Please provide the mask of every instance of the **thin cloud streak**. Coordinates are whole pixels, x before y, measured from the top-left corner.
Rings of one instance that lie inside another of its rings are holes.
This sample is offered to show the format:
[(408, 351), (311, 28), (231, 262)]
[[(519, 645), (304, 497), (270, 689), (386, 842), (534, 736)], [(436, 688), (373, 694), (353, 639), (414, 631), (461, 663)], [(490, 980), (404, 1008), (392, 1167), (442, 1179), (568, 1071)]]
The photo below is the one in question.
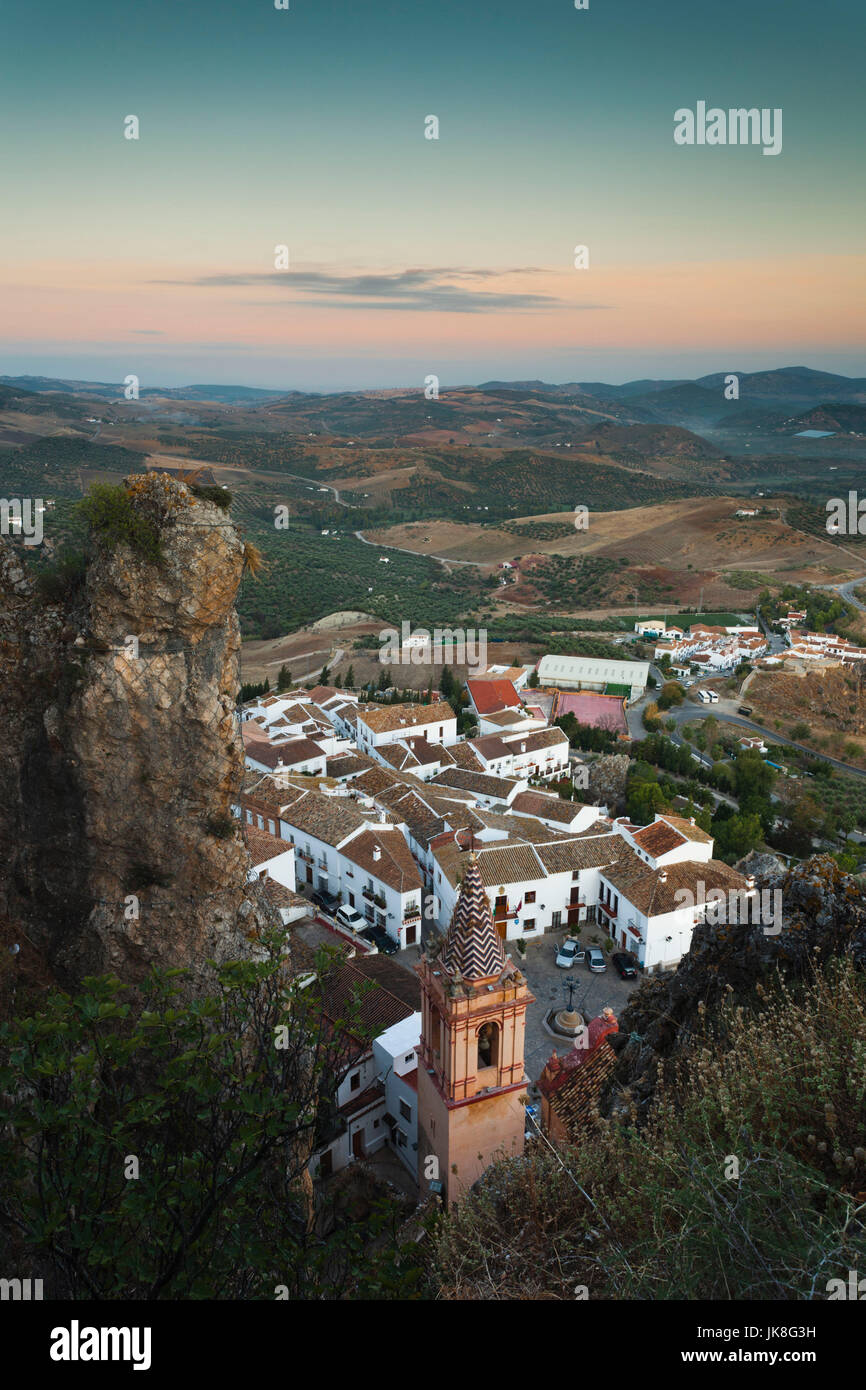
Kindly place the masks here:
[[(311, 297), (328, 307), (351, 309), (389, 309), (437, 312), (480, 313), (498, 309), (521, 310), (546, 310), (566, 307), (566, 301), (551, 295), (519, 291), (482, 289), (453, 282), (462, 280), (487, 282), (514, 275), (545, 274), (541, 269), (532, 268), (510, 271), (451, 269), (411, 269), (393, 273), (364, 273), (342, 276), (327, 272), (306, 270), (251, 273), (226, 273), (181, 280), (157, 280), (148, 283), (201, 288), (279, 288), (281, 296), (269, 302), (274, 306), (284, 305), (287, 296)], [(570, 308), (597, 309), (610, 307), (602, 304), (582, 304)]]

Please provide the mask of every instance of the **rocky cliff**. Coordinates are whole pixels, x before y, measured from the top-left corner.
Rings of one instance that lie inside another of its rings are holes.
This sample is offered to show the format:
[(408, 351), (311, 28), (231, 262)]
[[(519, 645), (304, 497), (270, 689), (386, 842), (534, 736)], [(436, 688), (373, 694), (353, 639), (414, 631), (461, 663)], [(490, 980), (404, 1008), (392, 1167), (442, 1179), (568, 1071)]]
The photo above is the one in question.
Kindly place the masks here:
[(59, 982), (72, 983), (85, 974), (112, 971), (133, 984), (153, 965), (186, 967), (203, 978), (208, 957), (223, 960), (248, 955), (269, 908), (245, 883), (250, 858), (229, 813), (243, 772), (242, 746), (234, 718), (240, 639), (234, 604), (245, 563), (244, 545), (225, 510), (164, 474), (128, 478), (121, 499), (134, 527), (157, 539), (158, 555), (114, 533), (97, 530), (83, 581), (49, 602), (25, 572), (21, 550), (0, 543), (0, 728), (0, 839), (3, 851), (0, 910), (5, 937), (40, 955)]
[(764, 854), (743, 862), (743, 871), (753, 873), (758, 888), (768, 893), (780, 892), (781, 921), (768, 932), (760, 922), (746, 921), (702, 925), (695, 931), (690, 950), (674, 973), (645, 980), (619, 1018), (619, 1032), (609, 1040), (617, 1054), (617, 1064), (600, 1110), (607, 1115), (633, 1107), (638, 1117), (646, 1114), (666, 1062), (685, 1053), (693, 1039), (704, 1034), (708, 1015), (715, 1014), (722, 999), (730, 993), (740, 1002), (755, 996), (777, 971), (788, 977), (804, 976), (834, 956), (850, 956), (860, 970), (866, 969), (866, 901), (861, 883), (842, 871), (830, 855), (817, 855), (788, 871), (774, 857)]

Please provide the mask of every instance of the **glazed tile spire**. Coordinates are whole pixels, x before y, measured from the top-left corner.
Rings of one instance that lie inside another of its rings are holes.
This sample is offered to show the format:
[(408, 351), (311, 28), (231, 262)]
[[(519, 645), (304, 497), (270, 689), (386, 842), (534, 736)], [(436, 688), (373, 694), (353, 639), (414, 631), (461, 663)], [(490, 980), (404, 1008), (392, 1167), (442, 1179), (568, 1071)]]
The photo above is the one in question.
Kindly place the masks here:
[(458, 898), (440, 957), (441, 965), (453, 976), (461, 975), (465, 980), (478, 980), (490, 978), (499, 974), (505, 966), (503, 943), (496, 930), (482, 881), (476, 855), (472, 852), (467, 863)]

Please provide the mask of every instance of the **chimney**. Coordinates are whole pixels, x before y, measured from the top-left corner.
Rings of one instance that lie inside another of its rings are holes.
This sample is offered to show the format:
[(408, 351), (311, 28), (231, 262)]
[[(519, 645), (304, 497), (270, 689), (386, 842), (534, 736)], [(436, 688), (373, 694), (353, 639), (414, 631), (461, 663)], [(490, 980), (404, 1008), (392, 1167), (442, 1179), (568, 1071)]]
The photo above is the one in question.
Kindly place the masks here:
[(520, 749), (521, 753), (525, 753), (526, 751), (526, 746), (525, 742), (521, 742)]
[(667, 882), (667, 873), (666, 869), (661, 869), (658, 875), (658, 882), (662, 884)]
[(377, 844), (373, 849), (373, 861), (379, 861), (382, 856), (382, 852), (380, 847)]

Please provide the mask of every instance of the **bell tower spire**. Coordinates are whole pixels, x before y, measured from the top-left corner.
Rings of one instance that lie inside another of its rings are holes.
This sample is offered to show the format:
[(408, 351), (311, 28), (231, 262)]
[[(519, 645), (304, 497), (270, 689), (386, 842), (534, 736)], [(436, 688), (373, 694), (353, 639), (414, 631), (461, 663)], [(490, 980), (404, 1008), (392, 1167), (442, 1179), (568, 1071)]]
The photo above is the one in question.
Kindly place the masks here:
[(422, 1020), (418, 1080), (419, 1185), (423, 1194), (430, 1190), (431, 1181), (439, 1181), (447, 1203), (457, 1201), (493, 1161), (523, 1153), (527, 1080), (524, 1070), (525, 1010), (533, 999), (524, 976), (507, 957), (492, 918), (477, 855), (473, 851), (464, 861), (464, 873), (457, 902), (439, 957), (423, 956), (417, 968), (422, 990)]

